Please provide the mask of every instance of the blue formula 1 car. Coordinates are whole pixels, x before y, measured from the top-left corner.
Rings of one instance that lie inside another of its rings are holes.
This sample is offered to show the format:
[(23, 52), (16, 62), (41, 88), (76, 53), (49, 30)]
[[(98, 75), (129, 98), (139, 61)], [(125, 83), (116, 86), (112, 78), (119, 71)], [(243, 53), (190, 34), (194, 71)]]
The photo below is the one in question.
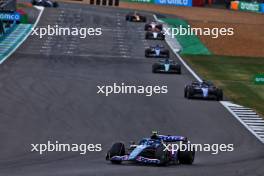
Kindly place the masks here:
[(152, 66), (152, 72), (155, 73), (172, 73), (181, 74), (181, 65), (177, 63), (173, 60), (171, 60), (167, 58), (168, 59), (160, 60), (159, 63), (154, 63)]
[(171, 144), (180, 143), (187, 143), (189, 142), (186, 137), (181, 136), (159, 135), (157, 133), (153, 133), (153, 135), (149, 138), (143, 138), (137, 145), (133, 144), (129, 146), (128, 150), (125, 149), (125, 145), (120, 142), (114, 143), (106, 155), (106, 160), (110, 161), (114, 164), (120, 164), (124, 161), (129, 161), (135, 163), (162, 165), (164, 166), (170, 164), (192, 164), (194, 160), (195, 156), (195, 151), (193, 150), (190, 151), (186, 150), (170, 150), (167, 148), (171, 148)]
[(201, 82), (195, 81), (190, 84), (185, 86), (184, 91), (184, 97), (189, 99), (194, 98), (210, 99), (214, 99), (218, 101), (224, 100), (223, 99), (223, 93), (222, 89), (218, 88), (212, 83), (208, 81), (203, 81)]
[(152, 46), (146, 49), (145, 50), (145, 57), (150, 57), (165, 58), (169, 58), (169, 50), (167, 49), (162, 45), (155, 45), (157, 46)]

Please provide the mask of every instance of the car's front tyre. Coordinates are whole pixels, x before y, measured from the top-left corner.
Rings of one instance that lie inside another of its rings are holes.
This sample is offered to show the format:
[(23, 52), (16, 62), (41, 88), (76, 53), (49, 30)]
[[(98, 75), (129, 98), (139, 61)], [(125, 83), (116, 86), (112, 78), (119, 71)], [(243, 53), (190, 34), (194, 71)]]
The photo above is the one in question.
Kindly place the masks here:
[(176, 65), (176, 69), (178, 74), (181, 74), (181, 65)]
[(169, 158), (169, 151), (166, 151), (164, 146), (162, 145), (161, 145), (156, 149), (155, 154), (155, 158), (159, 159), (160, 161), (159, 165), (161, 166), (165, 166), (169, 164), (170, 159)]
[[(110, 160), (113, 156), (124, 156), (125, 154), (125, 145), (123, 143), (119, 142), (116, 143), (115, 142), (107, 153), (106, 158), (106, 160)], [(112, 160), (110, 161), (114, 164), (120, 164), (123, 162), (120, 160), (121, 161), (117, 160)]]
[(149, 39), (149, 34), (147, 32), (145, 35), (145, 39)]
[(148, 49), (146, 49), (145, 52), (145, 57), (149, 57), (150, 50)]
[(187, 99), (191, 99), (192, 96), (191, 91), (192, 93), (192, 88), (191, 87), (187, 87), (186, 90), (186, 97)]
[(158, 68), (159, 70), (160, 65), (156, 63), (155, 62), (152, 66), (152, 73), (157, 73)]

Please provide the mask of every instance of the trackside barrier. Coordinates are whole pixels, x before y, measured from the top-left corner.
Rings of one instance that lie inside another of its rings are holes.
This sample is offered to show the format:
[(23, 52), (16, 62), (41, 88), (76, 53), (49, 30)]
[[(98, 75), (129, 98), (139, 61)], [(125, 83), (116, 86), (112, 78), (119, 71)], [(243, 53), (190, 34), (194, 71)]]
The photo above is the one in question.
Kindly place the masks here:
[(130, 2), (141, 3), (145, 3), (154, 4), (155, 3), (154, 0), (121, 0), (124, 2)]
[(160, 5), (181, 6), (192, 6), (192, 0), (123, 0), (121, 1), (128, 2), (143, 3), (156, 4)]
[(90, 0), (90, 4), (92, 5), (96, 5), (109, 6), (114, 6), (112, 5), (116, 6), (119, 6), (119, 0)]

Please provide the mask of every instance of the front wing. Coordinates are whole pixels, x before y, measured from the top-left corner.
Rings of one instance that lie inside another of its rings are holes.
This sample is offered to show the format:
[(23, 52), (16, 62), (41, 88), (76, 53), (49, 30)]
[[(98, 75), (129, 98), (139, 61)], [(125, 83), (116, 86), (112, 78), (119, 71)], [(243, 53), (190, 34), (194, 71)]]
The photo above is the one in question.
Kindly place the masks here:
[(153, 159), (140, 156), (137, 156), (135, 159), (131, 160), (129, 159), (129, 155), (126, 155), (122, 156), (112, 156), (114, 157), (110, 158), (110, 161), (132, 161), (140, 163), (151, 164), (160, 164), (160, 160), (158, 159)]

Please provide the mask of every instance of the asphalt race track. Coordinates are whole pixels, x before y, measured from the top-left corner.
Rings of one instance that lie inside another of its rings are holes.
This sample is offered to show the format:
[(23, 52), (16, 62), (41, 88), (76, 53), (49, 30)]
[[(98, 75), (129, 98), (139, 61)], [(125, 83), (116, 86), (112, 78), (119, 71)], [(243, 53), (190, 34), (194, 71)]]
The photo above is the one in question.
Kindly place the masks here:
[[(194, 79), (184, 68), (182, 75), (152, 74), (151, 66), (156, 60), (144, 57), (144, 47), (157, 42), (144, 40), (143, 24), (125, 22), (124, 17), (128, 11), (115, 8), (108, 8), (68, 4), (61, 4), (59, 9), (46, 8), (38, 26), (53, 25), (87, 27), (102, 27), (104, 35), (82, 39), (72, 36), (63, 37), (51, 36), (40, 39), (36, 36), (31, 36), (0, 68), (0, 172), (1, 176), (114, 176), (124, 175), (143, 176), (173, 176), (177, 175), (186, 176), (264, 176), (264, 146), (251, 134), (216, 101), (186, 100), (183, 96), (184, 85)], [(235, 152), (223, 152), (217, 155), (206, 152), (198, 152), (193, 166), (179, 165), (164, 167), (142, 166), (131, 164), (113, 165), (105, 161), (105, 153), (114, 141), (120, 141), (128, 142), (132, 140), (136, 141), (151, 134), (153, 128), (163, 134), (171, 134), (188, 136), (195, 143), (223, 144), (234, 143)], [(138, 95), (111, 95), (106, 97), (97, 93), (97, 85), (113, 85), (114, 82), (119, 83), (123, 82), (129, 85), (168, 85), (169, 94), (162, 94), (149, 97)], [(82, 155), (72, 152), (52, 152), (42, 155), (30, 152), (32, 143), (47, 143), (48, 140), (57, 140), (63, 143), (101, 143), (103, 147), (103, 152), (93, 152)], [(147, 14), (150, 19), (151, 14)]]

